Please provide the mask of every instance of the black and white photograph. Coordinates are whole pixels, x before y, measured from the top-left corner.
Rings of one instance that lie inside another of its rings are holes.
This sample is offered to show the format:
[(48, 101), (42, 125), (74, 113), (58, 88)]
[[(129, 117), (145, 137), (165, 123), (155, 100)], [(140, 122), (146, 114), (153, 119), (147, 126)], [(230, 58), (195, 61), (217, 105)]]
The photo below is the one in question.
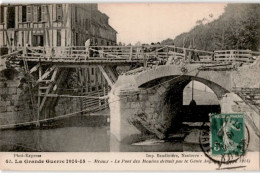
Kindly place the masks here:
[(0, 144), (0, 152), (131, 152), (135, 153), (150, 152), (175, 152), (179, 153), (192, 152), (203, 152), (205, 156), (215, 161), (212, 151), (223, 156), (217, 163), (233, 162), (248, 152), (259, 152), (260, 120), (260, 3), (86, 3), (20, 3), (16, 3), (2, 3), (0, 13)]

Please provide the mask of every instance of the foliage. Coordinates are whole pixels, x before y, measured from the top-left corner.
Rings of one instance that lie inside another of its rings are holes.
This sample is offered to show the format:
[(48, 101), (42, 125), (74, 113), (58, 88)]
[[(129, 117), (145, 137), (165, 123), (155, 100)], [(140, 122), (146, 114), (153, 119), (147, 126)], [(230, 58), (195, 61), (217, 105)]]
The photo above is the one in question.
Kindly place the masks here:
[[(217, 19), (211, 22), (206, 18), (197, 21), (197, 25), (187, 33), (183, 33), (178, 36), (174, 39), (174, 45), (181, 47), (188, 47), (191, 45), (197, 49), (209, 50), (230, 49), (248, 49), (256, 51), (260, 49), (260, 4), (228, 4), (225, 8), (224, 13)], [(209, 14), (209, 18), (213, 18), (213, 14)]]

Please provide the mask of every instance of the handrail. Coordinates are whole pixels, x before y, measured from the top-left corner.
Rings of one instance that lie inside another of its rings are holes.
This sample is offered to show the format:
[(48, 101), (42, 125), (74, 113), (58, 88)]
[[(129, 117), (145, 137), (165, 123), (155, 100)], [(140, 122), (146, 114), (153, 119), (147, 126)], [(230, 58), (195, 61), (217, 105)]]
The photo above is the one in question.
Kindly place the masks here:
[(177, 57), (181, 57), (184, 59), (192, 60), (192, 59), (196, 53), (196, 57), (201, 57), (198, 59), (209, 59), (218, 61), (225, 60), (249, 61), (260, 55), (260, 52), (248, 50), (217, 50), (213, 52), (194, 49), (188, 48), (177, 47), (173, 45), (144, 45), (140, 46), (88, 46), (90, 47), (82, 46), (65, 46), (45, 47), (41, 46), (35, 47), (16, 47), (19, 52), (16, 51), (7, 55), (1, 56), (1, 58), (16, 55), (18, 59), (23, 58), (34, 61), (38, 60), (47, 61), (62, 61), (61, 58), (66, 62), (74, 61), (78, 59), (90, 60), (97, 59), (95, 60), (105, 59), (110, 60), (108, 59), (119, 60), (117, 61), (124, 60), (135, 61), (140, 60), (151, 59), (156, 58), (160, 60), (167, 60), (170, 56)]

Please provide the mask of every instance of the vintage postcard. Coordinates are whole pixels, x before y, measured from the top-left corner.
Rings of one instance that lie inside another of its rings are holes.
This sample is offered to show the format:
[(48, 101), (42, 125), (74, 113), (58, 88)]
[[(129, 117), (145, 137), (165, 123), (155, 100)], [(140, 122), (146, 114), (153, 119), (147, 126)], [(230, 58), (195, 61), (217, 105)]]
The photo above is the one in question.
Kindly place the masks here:
[(130, 171), (212, 171), (216, 170), (255, 171), (260, 169), (260, 112), (260, 3), (253, 3), (89, 3), (20, 3), (4, 3), (0, 4), (0, 160), (0, 170), (36, 170)]

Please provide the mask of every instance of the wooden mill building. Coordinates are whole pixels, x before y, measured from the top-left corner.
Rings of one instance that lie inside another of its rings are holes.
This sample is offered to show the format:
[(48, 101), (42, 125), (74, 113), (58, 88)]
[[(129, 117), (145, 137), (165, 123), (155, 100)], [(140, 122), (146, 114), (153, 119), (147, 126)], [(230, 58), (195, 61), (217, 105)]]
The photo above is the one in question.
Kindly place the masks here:
[(105, 14), (99, 11), (97, 4), (23, 4), (15, 5), (1, 5), (0, 32), (0, 47), (6, 46), (8, 47), (25, 46), (27, 43), (33, 46), (84, 46), (85, 41), (90, 38), (99, 45), (116, 45), (116, 31), (108, 24), (109, 17)]
[[(109, 17), (105, 14), (99, 11), (97, 4), (2, 4), (0, 12), (0, 39), (1, 55), (6, 54), (6, 53), (14, 50), (18, 47), (30, 46), (34, 47), (39, 46), (51, 47), (76, 46), (84, 46), (87, 39), (91, 39), (94, 44), (101, 46), (112, 45), (116, 45), (116, 36), (117, 32), (109, 25)], [(105, 83), (105, 79), (102, 78), (102, 74), (97, 67), (88, 67), (87, 72), (89, 85), (97, 87), (96, 85)]]

